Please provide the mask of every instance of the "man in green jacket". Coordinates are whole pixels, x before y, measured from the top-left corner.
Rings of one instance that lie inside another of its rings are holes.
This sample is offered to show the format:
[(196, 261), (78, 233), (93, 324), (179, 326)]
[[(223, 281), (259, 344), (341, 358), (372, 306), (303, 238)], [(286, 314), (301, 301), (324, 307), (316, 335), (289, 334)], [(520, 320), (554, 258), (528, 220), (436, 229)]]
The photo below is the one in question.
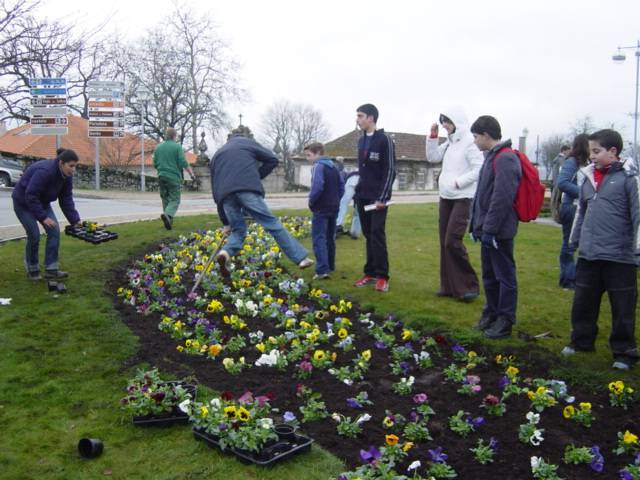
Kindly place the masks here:
[(181, 186), (183, 179), (183, 169), (187, 170), (193, 180), (194, 174), (190, 166), (186, 161), (182, 146), (175, 141), (177, 133), (174, 128), (166, 128), (165, 135), (166, 140), (158, 145), (155, 150), (153, 156), (153, 166), (157, 171), (159, 179), (159, 186), (163, 207), (163, 212), (161, 218), (167, 231), (172, 229), (172, 222), (180, 203), (181, 190)]

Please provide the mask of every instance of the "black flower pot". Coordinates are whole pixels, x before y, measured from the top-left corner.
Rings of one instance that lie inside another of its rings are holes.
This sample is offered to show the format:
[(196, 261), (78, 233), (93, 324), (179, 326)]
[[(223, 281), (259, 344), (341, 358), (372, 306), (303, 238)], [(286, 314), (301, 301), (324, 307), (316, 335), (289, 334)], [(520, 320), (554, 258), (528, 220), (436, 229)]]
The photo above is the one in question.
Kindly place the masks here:
[(275, 425), (274, 429), (280, 440), (292, 441), (296, 439), (295, 430), (293, 426), (286, 424), (279, 424)]
[(100, 456), (103, 451), (104, 446), (102, 441), (98, 439), (84, 438), (79, 441), (78, 446), (78, 451), (81, 457), (85, 459), (92, 459)]

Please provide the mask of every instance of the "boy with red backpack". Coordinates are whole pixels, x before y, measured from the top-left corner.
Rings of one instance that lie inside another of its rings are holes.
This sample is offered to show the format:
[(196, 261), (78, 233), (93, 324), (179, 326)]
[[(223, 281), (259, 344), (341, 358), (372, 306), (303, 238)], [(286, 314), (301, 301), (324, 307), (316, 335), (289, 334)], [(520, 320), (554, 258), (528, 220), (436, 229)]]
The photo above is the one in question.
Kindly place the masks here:
[[(481, 242), (482, 277), (486, 300), (482, 315), (476, 326), (487, 338), (496, 339), (510, 336), (516, 319), (517, 295), (518, 294), (515, 262), (513, 254), (514, 238), (517, 232), (520, 212), (523, 220), (531, 214), (520, 204), (516, 205), (516, 199), (523, 190), (520, 185), (523, 174), (519, 152), (511, 150), (511, 140), (501, 141), (501, 126), (493, 116), (481, 116), (470, 126), (476, 146), (485, 153), (485, 159), (480, 171), (472, 209), (470, 231), (472, 239)], [(522, 188), (528, 188), (528, 182), (523, 182)], [(521, 161), (528, 169), (529, 162)]]

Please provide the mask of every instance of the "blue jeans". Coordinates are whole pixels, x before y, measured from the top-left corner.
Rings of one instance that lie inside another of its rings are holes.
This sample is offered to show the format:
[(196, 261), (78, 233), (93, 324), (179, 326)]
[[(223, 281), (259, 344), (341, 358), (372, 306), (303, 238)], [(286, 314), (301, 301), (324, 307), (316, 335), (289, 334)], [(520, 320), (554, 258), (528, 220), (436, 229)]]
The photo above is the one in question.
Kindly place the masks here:
[[(353, 185), (348, 182), (345, 186), (345, 192), (340, 200), (340, 204), (336, 222), (336, 225), (345, 228), (344, 221), (351, 203), (352, 203), (355, 192), (355, 185)], [(354, 207), (351, 225), (349, 232), (353, 237), (359, 237), (362, 232), (360, 221), (357, 208)]]
[[(28, 272), (37, 272), (40, 270), (39, 265), (39, 246), (40, 236), (39, 223), (33, 214), (27, 208), (17, 203), (14, 199), (13, 204), (15, 214), (25, 229), (27, 236), (25, 252), (25, 266)], [(47, 209), (47, 217), (56, 221), (56, 226), (52, 228), (44, 226), (47, 237), (45, 251), (45, 270), (58, 270), (58, 255), (60, 239), (60, 232), (56, 217), (50, 205)]]
[(316, 270), (316, 274), (327, 274), (335, 270), (335, 257), (336, 249), (335, 245), (336, 223), (337, 213), (328, 214), (318, 213), (313, 213), (312, 220), (312, 238), (313, 250), (317, 261)]
[(574, 259), (575, 248), (569, 247), (569, 239), (577, 207), (572, 204), (568, 204), (562, 203), (560, 211), (560, 218), (562, 226), (562, 234), (563, 232), (562, 244), (559, 257), (560, 267), (560, 276), (559, 283), (560, 287), (575, 289), (576, 267)]
[(489, 247), (482, 245), (481, 250), (482, 277), (486, 300), (483, 315), (494, 317), (503, 316), (515, 324), (516, 318), (517, 296), (518, 292), (515, 261), (513, 256), (514, 240), (497, 240), (498, 248)]
[(270, 233), (288, 258), (297, 264), (307, 257), (307, 250), (296, 240), (292, 238), (280, 222), (276, 219), (267, 206), (262, 196), (254, 192), (246, 191), (231, 193), (224, 199), (223, 207), (231, 228), (231, 233), (224, 249), (230, 256), (234, 256), (242, 249), (247, 231), (247, 227), (243, 217), (244, 212), (252, 217)]

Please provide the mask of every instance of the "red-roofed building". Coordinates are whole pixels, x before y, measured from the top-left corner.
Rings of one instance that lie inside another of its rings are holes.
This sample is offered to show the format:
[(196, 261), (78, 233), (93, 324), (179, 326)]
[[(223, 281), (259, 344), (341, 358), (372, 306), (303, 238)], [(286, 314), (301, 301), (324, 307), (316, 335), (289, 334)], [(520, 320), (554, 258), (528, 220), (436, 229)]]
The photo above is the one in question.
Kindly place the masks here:
[[(29, 123), (5, 132), (0, 138), (0, 154), (6, 157), (11, 157), (28, 162), (43, 158), (54, 158), (56, 149), (56, 137), (52, 135), (32, 135)], [(130, 170), (140, 169), (141, 159), (141, 143), (139, 135), (125, 134), (125, 138), (119, 139), (100, 138), (100, 165)], [(61, 136), (61, 147), (74, 150), (79, 156), (81, 164), (91, 166), (95, 165), (95, 138), (88, 138), (88, 120), (74, 115), (68, 115), (68, 134)], [(152, 158), (153, 152), (158, 142), (149, 138), (145, 138), (145, 170), (147, 175), (155, 176), (155, 171), (152, 166)], [(191, 164), (196, 162), (197, 156), (190, 152), (185, 152), (186, 159)]]

